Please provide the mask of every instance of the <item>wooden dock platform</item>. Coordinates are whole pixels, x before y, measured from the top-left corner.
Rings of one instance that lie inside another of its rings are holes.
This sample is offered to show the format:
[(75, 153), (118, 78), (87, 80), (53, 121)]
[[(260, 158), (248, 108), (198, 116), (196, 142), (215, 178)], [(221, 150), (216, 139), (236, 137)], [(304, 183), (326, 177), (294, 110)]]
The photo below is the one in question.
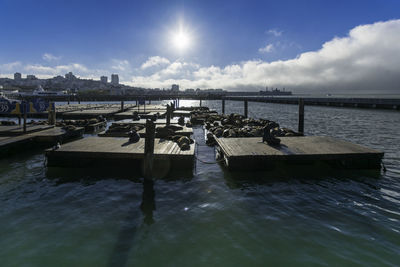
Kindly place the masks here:
[[(23, 130), (23, 126), (19, 125), (10, 125), (4, 126), (6, 125), (1, 125), (0, 128), (0, 136), (15, 136), (24, 134)], [(32, 125), (28, 124), (26, 127), (26, 132), (25, 134), (36, 132), (48, 129), (55, 127), (51, 125)]]
[(85, 128), (79, 127), (70, 131), (66, 131), (59, 127), (53, 127), (42, 130), (15, 136), (0, 136), (0, 157), (19, 151), (26, 150), (31, 147), (43, 146), (48, 147), (53, 145), (58, 142), (63, 143), (73, 139), (80, 138), (83, 134)]
[[(99, 137), (128, 137), (129, 133), (127, 132), (109, 132), (103, 131), (98, 134)], [(176, 131), (176, 135), (181, 135), (189, 137), (193, 134), (193, 129), (189, 127), (184, 126), (180, 126), (184, 129)], [(138, 133), (140, 136), (141, 137), (146, 137), (146, 130), (144, 127), (142, 130), (138, 131)], [(157, 124), (156, 127), (157, 128), (165, 127), (165, 125), (161, 124)], [(157, 133), (157, 129), (156, 131), (156, 138), (160, 138), (160, 137)]]
[(96, 118), (100, 116), (100, 115), (104, 117), (108, 118), (112, 116), (118, 112), (120, 112), (120, 110), (116, 108), (108, 108), (106, 109), (90, 109), (80, 110), (62, 113), (60, 116), (64, 119), (79, 119)]
[(281, 141), (281, 146), (272, 146), (261, 142), (262, 138), (215, 138), (218, 146), (217, 151), (224, 161), (229, 170), (259, 170), (270, 169), (276, 166), (277, 163), (292, 164), (314, 164), (320, 162), (326, 163), (336, 168), (357, 169), (379, 169), (384, 153), (345, 141), (330, 137), (320, 136), (304, 136), (302, 137), (280, 137)]
[[(144, 153), (145, 139), (141, 138), (137, 143), (130, 143), (128, 138), (112, 138), (92, 137), (82, 139), (63, 145), (58, 150), (47, 150), (46, 153), (49, 167), (97, 167), (101, 166), (105, 167), (114, 168), (115, 166), (132, 168), (132, 173), (138, 170), (134, 168), (140, 167), (144, 158)], [(169, 141), (156, 138), (154, 144), (154, 168), (157, 169), (158, 162), (163, 162), (163, 167), (167, 161), (170, 167), (176, 169), (187, 169), (193, 167), (194, 159), (195, 144), (190, 144), (190, 149), (184, 151), (180, 149), (176, 142)]]
[[(151, 118), (155, 115), (156, 115), (160, 118), (165, 118), (166, 114), (166, 110), (148, 111), (144, 112), (142, 111), (137, 114), (143, 119), (150, 118)], [(116, 120), (132, 119), (133, 115), (133, 112), (138, 111), (135, 109), (131, 109), (129, 110), (124, 112), (120, 112), (113, 115), (113, 118)]]
[[(117, 121), (117, 123), (130, 124), (134, 124), (132, 125), (139, 124), (145, 125), (146, 123), (146, 119), (142, 119), (134, 121), (135, 120), (129, 119), (125, 119), (123, 120)], [(166, 124), (166, 119), (157, 119), (157, 120), (153, 122), (157, 125), (162, 124)], [(170, 124), (178, 124), (178, 120), (176, 119), (171, 119), (170, 122)]]

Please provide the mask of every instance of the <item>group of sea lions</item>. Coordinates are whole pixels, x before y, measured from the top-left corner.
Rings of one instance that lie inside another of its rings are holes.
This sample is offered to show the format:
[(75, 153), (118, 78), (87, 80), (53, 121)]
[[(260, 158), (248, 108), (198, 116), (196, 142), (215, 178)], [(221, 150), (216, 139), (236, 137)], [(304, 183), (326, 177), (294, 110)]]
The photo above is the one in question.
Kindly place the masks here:
[[(280, 139), (276, 137), (291, 136), (299, 136), (300, 134), (286, 128), (281, 128), (277, 122), (264, 119), (258, 119), (246, 118), (239, 114), (233, 113), (229, 115), (221, 114), (203, 114), (201, 117), (205, 119), (204, 126), (206, 130), (208, 130), (206, 143), (211, 146), (216, 144), (214, 137), (220, 138), (221, 137), (227, 138), (238, 137), (262, 137), (262, 141), (266, 142), (270, 145), (280, 145)], [(192, 119), (196, 120), (198, 119), (192, 116)]]

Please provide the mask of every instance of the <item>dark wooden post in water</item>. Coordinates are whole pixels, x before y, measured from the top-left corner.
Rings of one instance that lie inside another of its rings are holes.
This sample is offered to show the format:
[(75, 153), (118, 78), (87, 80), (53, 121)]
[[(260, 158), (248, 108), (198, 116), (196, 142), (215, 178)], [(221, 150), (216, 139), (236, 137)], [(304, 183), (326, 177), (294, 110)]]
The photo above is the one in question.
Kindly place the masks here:
[(152, 179), (153, 160), (154, 158), (154, 149), (155, 129), (155, 123), (152, 121), (148, 119), (147, 121), (146, 119), (146, 134), (145, 141), (144, 154), (145, 152), (144, 159), (144, 178), (147, 179)]
[(222, 103), (222, 114), (225, 114), (225, 101), (223, 98)]
[(25, 101), (23, 105), (24, 109), (24, 113), (23, 124), (23, 132), (26, 133), (26, 126), (27, 116), (28, 106), (28, 102)]
[(18, 117), (18, 125), (21, 125), (21, 114), (19, 114)]
[(170, 105), (167, 105), (166, 120), (166, 125), (170, 125), (171, 112), (171, 108), (172, 109)]
[(244, 117), (247, 118), (248, 116), (248, 102), (246, 99), (244, 102)]
[(202, 99), (200, 99), (200, 103), (199, 106), (202, 107)]
[(121, 104), (121, 111), (125, 110), (124, 109), (124, 101), (122, 99)]
[(49, 125), (55, 125), (56, 123), (56, 119), (55, 104), (54, 106), (54, 110), (53, 107), (53, 103), (50, 102), (49, 105), (48, 117), (48, 121)]
[(304, 101), (301, 97), (299, 100), (299, 116), (298, 127), (298, 131), (299, 133), (304, 134)]

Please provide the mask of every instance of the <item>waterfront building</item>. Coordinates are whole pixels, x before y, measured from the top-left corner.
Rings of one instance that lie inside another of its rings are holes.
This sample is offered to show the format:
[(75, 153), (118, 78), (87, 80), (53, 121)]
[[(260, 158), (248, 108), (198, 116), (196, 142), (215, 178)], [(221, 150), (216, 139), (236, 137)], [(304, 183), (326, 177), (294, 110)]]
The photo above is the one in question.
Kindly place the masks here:
[(36, 80), (37, 79), (35, 75), (27, 75), (27, 80)]
[(111, 77), (111, 83), (114, 84), (119, 84), (119, 79), (118, 74), (112, 74)]
[(101, 76), (100, 79), (102, 83), (107, 83), (108, 81), (108, 77), (106, 76)]
[(171, 88), (171, 91), (175, 91), (178, 92), (179, 90), (179, 85), (177, 84), (173, 84)]
[(21, 80), (22, 77), (21, 73), (17, 72), (15, 73), (14, 74), (14, 80), (18, 81)]

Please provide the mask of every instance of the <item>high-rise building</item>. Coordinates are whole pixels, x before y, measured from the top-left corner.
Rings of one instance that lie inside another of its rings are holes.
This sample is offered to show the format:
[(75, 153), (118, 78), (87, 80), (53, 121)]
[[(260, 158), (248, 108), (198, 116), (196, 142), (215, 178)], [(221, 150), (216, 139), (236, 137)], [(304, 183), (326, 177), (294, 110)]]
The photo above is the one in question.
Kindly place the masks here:
[(14, 75), (14, 80), (21, 80), (21, 77), (22, 79), (21, 73), (16, 72)]
[(111, 77), (111, 83), (114, 84), (119, 84), (119, 79), (118, 74), (112, 74)]
[(177, 84), (173, 84), (171, 88), (171, 91), (179, 91), (179, 85)]
[(100, 79), (102, 83), (107, 83), (108, 81), (108, 77), (106, 76), (101, 76)]

